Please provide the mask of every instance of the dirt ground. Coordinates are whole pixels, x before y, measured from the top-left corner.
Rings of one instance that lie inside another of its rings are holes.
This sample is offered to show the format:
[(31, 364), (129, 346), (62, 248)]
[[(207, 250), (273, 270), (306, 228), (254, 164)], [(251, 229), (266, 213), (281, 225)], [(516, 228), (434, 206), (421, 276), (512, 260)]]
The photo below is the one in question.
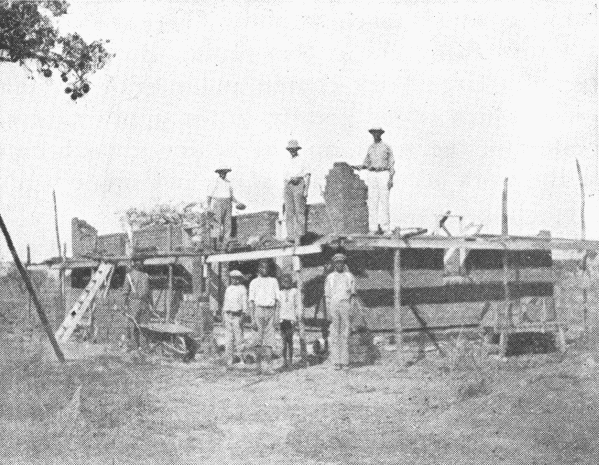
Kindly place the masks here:
[(557, 354), (515, 357), (505, 360), (494, 357), (477, 358), (464, 351), (461, 355), (442, 358), (430, 351), (424, 359), (404, 370), (397, 370), (392, 353), (384, 351), (377, 364), (338, 372), (324, 364), (266, 376), (247, 370), (228, 370), (219, 359), (199, 360), (189, 363), (151, 359), (136, 353), (100, 354), (69, 362), (64, 368), (46, 360), (41, 348), (14, 338), (2, 340), (0, 391), (0, 438), (2, 463), (153, 464), (432, 464), (512, 464), (599, 463), (599, 366), (589, 354), (571, 347), (564, 357)]

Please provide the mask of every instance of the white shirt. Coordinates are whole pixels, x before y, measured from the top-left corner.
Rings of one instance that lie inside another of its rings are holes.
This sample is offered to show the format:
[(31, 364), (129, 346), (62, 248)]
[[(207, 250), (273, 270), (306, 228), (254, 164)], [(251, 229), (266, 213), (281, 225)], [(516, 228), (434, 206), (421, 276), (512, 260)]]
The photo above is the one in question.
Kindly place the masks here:
[(226, 199), (233, 198), (233, 189), (231, 184), (229, 180), (225, 179), (224, 180), (219, 176), (214, 185), (212, 190), (210, 191), (209, 196), (213, 198), (224, 198)]
[(279, 315), (281, 320), (289, 320), (293, 321), (297, 320), (301, 318), (300, 309), (299, 294), (297, 288), (292, 288), (290, 289), (283, 289), (279, 291), (280, 310)]
[(368, 149), (366, 157), (363, 164), (368, 168), (372, 168), (382, 170), (389, 170), (391, 174), (394, 174), (394, 156), (391, 147), (382, 141), (377, 143), (373, 143)]
[(325, 283), (325, 296), (327, 301), (338, 302), (345, 300), (349, 300), (352, 295), (355, 295), (356, 291), (355, 279), (352, 273), (345, 271), (341, 273), (334, 271), (327, 276)]
[(225, 291), (223, 307), (223, 312), (240, 312), (238, 311), (247, 312), (247, 292), (246, 287), (240, 284), (238, 285), (229, 285)]
[(251, 281), (249, 288), (249, 300), (254, 302), (256, 306), (271, 307), (275, 305), (279, 295), (279, 288), (277, 280), (272, 277), (265, 277), (259, 276)]
[(288, 157), (282, 165), (282, 169), (283, 177), (286, 184), (292, 178), (301, 177), (305, 177), (309, 172), (305, 163), (305, 159), (299, 155), (295, 157)]

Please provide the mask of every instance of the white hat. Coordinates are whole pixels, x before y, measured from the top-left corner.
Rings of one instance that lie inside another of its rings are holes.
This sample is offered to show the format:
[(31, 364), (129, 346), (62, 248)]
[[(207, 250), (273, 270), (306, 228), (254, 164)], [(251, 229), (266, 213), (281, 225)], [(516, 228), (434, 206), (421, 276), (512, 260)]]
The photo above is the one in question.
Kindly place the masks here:
[(238, 270), (232, 270), (229, 274), (230, 278), (231, 277), (243, 278), (245, 276)]

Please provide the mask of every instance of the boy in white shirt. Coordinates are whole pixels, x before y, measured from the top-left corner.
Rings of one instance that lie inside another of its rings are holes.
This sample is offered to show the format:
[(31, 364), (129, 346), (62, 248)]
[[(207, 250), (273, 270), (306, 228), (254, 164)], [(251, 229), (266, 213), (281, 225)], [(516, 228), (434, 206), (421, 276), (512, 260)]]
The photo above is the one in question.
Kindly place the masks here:
[(247, 312), (248, 305), (247, 302), (247, 291), (245, 287), (242, 283), (243, 275), (239, 270), (232, 270), (229, 275), (232, 282), (225, 291), (223, 307), (223, 319), (226, 337), (226, 353), (229, 358), (228, 363), (229, 367), (237, 361), (236, 356), (243, 342), (243, 325), (242, 327), (243, 314)]
[(283, 351), (284, 367), (287, 368), (291, 367), (293, 362), (293, 339), (294, 327), (299, 324), (302, 317), (301, 313), (300, 298), (298, 289), (293, 287), (292, 277), (288, 274), (284, 274), (281, 278), (281, 289), (279, 293), (280, 307), (279, 317), (281, 334), (283, 342)]
[[(253, 322), (257, 328), (257, 345), (261, 346), (264, 358), (266, 359), (267, 367), (266, 374), (272, 374), (272, 352), (275, 345), (275, 320), (279, 299), (279, 288), (277, 280), (273, 277), (268, 276), (270, 263), (265, 260), (260, 262), (258, 270), (259, 275), (251, 281), (249, 289), (249, 297), (250, 309)], [(258, 372), (262, 371), (262, 357), (259, 357)]]

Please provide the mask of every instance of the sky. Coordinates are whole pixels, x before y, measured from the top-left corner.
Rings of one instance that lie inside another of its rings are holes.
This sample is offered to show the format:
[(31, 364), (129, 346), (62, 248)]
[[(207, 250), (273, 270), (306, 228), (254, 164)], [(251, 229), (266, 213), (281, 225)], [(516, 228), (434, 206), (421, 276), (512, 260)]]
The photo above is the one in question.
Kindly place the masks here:
[(237, 197), (252, 211), (281, 209), (282, 182), (277, 169), (289, 139), (297, 139), (313, 174), (309, 202), (319, 202), (325, 176), (336, 160), (360, 164), (372, 139), (367, 128), (381, 125), (386, 131), (382, 139), (394, 149), (397, 174), (391, 196), (392, 225), (432, 227), (436, 215), (449, 210), (483, 226), (483, 232), (500, 232), (502, 179), (509, 177), (510, 234), (535, 234), (543, 228), (561, 237), (580, 237), (580, 198), (575, 159), (580, 159), (588, 195), (589, 228), (599, 239), (599, 192), (597, 182), (597, 10), (593, 2), (582, 0), (546, 1), (464, 1), (241, 1), (71, 0), (70, 13), (59, 21), (62, 31), (77, 31), (88, 40), (107, 39), (115, 57), (107, 67), (92, 77), (90, 94), (72, 103), (59, 79), (27, 78), (27, 71), (12, 64), (0, 65), (0, 209), (20, 253), (30, 243), (34, 261), (57, 255), (51, 190), (56, 189), (61, 239), (70, 245), (70, 218), (83, 218), (104, 233), (121, 231), (120, 216), (129, 207), (146, 208), (159, 203), (203, 200), (219, 166), (229, 166)]

